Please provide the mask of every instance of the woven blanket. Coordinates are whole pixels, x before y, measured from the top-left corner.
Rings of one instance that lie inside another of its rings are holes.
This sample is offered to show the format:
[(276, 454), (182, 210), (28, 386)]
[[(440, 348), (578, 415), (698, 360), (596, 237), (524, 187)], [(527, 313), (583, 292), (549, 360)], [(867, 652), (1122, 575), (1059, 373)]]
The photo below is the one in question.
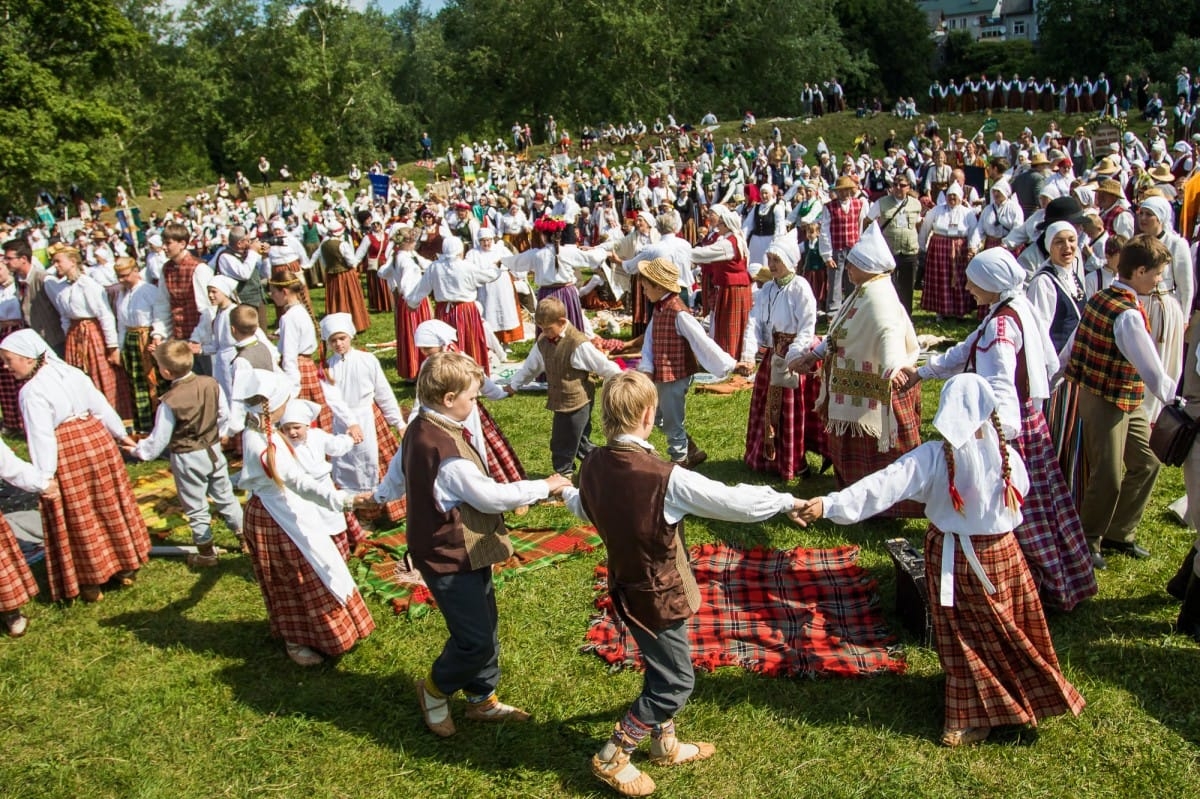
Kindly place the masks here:
[[(358, 547), (356, 553), (360, 560), (350, 566), (361, 593), (390, 603), (395, 613), (417, 618), (425, 614), (435, 604), (419, 573), (408, 566), (404, 557), (407, 551), (404, 529), (396, 529), (367, 540)], [(603, 543), (593, 527), (574, 527), (564, 531), (548, 528), (519, 528), (510, 528), (510, 537), (515, 553), (508, 560), (493, 566), (493, 576), (497, 589), (516, 577), (594, 550)]]
[[(692, 567), (701, 592), (701, 610), (688, 621), (693, 663), (700, 670), (732, 665), (770, 676), (850, 676), (904, 671), (906, 664), (897, 649), (880, 613), (876, 582), (857, 564), (858, 548), (772, 550), (766, 549), (739, 550), (714, 543), (691, 548)], [(636, 643), (624, 622), (613, 612), (605, 581), (605, 566), (597, 567), (600, 615), (594, 617), (581, 652), (593, 652), (615, 669), (642, 667)]]
[(727, 380), (710, 384), (698, 383), (694, 384), (694, 392), (699, 393), (722, 395), (734, 394), (741, 391), (753, 389), (753, 381), (739, 375), (734, 375)]

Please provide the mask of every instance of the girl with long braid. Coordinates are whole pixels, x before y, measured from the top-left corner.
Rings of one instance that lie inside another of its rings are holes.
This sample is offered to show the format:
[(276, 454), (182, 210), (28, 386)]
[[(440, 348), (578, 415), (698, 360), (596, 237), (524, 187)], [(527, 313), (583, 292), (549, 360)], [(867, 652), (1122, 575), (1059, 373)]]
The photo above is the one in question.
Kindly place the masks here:
[(933, 425), (945, 441), (928, 442), (901, 456), (891, 465), (838, 492), (811, 500), (800, 516), (807, 522), (823, 516), (838, 524), (852, 524), (872, 516), (902, 500), (922, 501), (930, 525), (925, 537), (926, 581), (937, 652), (946, 676), (943, 744), (952, 747), (984, 741), (995, 726), (1036, 725), (1040, 719), (1068, 712), (1078, 716), (1086, 701), (1061, 673), (1034, 580), (1013, 532), (1021, 524), (1023, 500), (1030, 490), (1030, 478), (1020, 454), (1006, 441), (996, 396), (985, 378), (969, 372), (951, 377), (943, 387)]
[(278, 348), (280, 355), (280, 368), (289, 380), (295, 396), (308, 400), (323, 407), (317, 424), (325, 431), (332, 433), (333, 414), (326, 401), (318, 368), (312, 357), (319, 349), (317, 325), (307, 290), (302, 280), (295, 274), (283, 271), (274, 274), (268, 284), (271, 299), (281, 311), (278, 320)]

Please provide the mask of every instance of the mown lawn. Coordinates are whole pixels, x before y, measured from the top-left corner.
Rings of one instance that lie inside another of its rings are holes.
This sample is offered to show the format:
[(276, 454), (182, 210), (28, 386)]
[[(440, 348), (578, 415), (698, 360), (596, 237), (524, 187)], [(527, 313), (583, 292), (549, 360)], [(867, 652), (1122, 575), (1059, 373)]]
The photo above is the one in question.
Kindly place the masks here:
[[(438, 612), (412, 622), (369, 600), (378, 630), (339, 662), (306, 671), (294, 666), (268, 632), (262, 601), (245, 557), (227, 554), (218, 568), (197, 573), (175, 560), (153, 560), (132, 589), (112, 592), (98, 605), (31, 603), (29, 634), (21, 640), (0, 639), (0, 795), (15, 797), (345, 797), (610, 796), (589, 774), (587, 760), (639, 689), (638, 674), (610, 674), (599, 658), (578, 654), (592, 606), (592, 571), (602, 552), (515, 580), (500, 591), (503, 697), (535, 714), (530, 725), (490, 727), (461, 722), (455, 738), (439, 740), (423, 729), (411, 681), (425, 674), (445, 635)], [(782, 547), (860, 545), (862, 562), (878, 580), (883, 609), (908, 654), (908, 674), (856, 680), (769, 679), (730, 669), (700, 676), (694, 698), (680, 718), (681, 733), (717, 743), (715, 759), (673, 771), (650, 767), (662, 796), (743, 797), (1078, 797), (1189, 796), (1200, 790), (1200, 710), (1195, 701), (1200, 647), (1169, 632), (1178, 607), (1161, 589), (1192, 541), (1192, 534), (1167, 518), (1166, 506), (1184, 491), (1179, 469), (1164, 469), (1140, 535), (1154, 556), (1144, 562), (1113, 556), (1096, 599), (1049, 620), (1064, 670), (1090, 703), (1080, 718), (1049, 719), (1037, 733), (1010, 734), (974, 748), (951, 751), (940, 746), (942, 680), (935, 653), (914, 643), (894, 615), (894, 580), (882, 541), (900, 534), (919, 542), (924, 528), (918, 523), (881, 522), (840, 529), (824, 522), (804, 531), (779, 520), (749, 527), (689, 520), (689, 539)], [(689, 399), (689, 425), (711, 458), (700, 470), (722, 481), (768, 482), (740, 464), (749, 394), (722, 398), (696, 394)], [(534, 476), (549, 472), (549, 416), (539, 395), (522, 395), (488, 406)], [(521, 524), (565, 525), (572, 519), (562, 508), (534, 508)], [(831, 490), (832, 478), (820, 477), (785, 487), (802, 497)], [(968, 326), (935, 327), (930, 316), (917, 315), (918, 330), (961, 336)], [(365, 340), (390, 339), (391, 318), (380, 315)], [(932, 418), (938, 385), (925, 385), (925, 419)], [(396, 384), (402, 405), (412, 403), (412, 389)]]

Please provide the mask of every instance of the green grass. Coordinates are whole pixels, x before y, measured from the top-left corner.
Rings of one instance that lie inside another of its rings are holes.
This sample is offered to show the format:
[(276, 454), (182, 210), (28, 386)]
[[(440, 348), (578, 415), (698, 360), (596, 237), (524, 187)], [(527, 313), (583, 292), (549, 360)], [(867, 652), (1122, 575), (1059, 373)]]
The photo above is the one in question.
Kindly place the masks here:
[[(21, 640), (0, 639), (0, 789), (5, 797), (340, 797), (611, 796), (588, 772), (587, 760), (639, 690), (638, 674), (609, 674), (599, 658), (578, 654), (592, 606), (592, 571), (603, 552), (514, 580), (499, 593), (504, 698), (535, 714), (528, 726), (488, 727), (462, 722), (457, 737), (440, 741), (423, 729), (411, 682), (426, 673), (446, 634), (438, 612), (412, 622), (369, 600), (378, 630), (337, 663), (305, 671), (294, 666), (268, 632), (263, 605), (247, 559), (231, 554), (214, 570), (194, 573), (178, 560), (153, 560), (132, 589), (112, 592), (99, 605), (30, 603), (30, 633)], [(1166, 518), (1166, 505), (1184, 491), (1179, 469), (1164, 469), (1139, 535), (1154, 555), (1144, 562), (1115, 556), (1100, 577), (1100, 596), (1049, 621), (1064, 671), (1089, 701), (1081, 717), (1050, 719), (1034, 734), (1010, 735), (961, 752), (938, 746), (943, 683), (935, 652), (915, 645), (893, 612), (894, 580), (882, 541), (900, 534), (919, 542), (922, 524), (888, 521), (841, 528), (822, 522), (805, 531), (779, 520), (748, 526), (689, 520), (689, 539), (784, 547), (860, 545), (861, 561), (878, 581), (884, 611), (907, 650), (908, 674), (856, 680), (767, 679), (730, 668), (703, 675), (680, 721), (682, 735), (716, 742), (715, 759), (676, 770), (650, 769), (663, 797), (1077, 797), (1190, 796), (1200, 788), (1200, 710), (1195, 701), (1200, 647), (1168, 632), (1179, 607), (1161, 590), (1194, 536)], [(689, 397), (689, 427), (711, 456), (701, 471), (720, 480), (775, 484), (741, 464), (749, 395)], [(549, 473), (549, 417), (540, 395), (520, 395), (488, 406), (534, 476)], [(534, 508), (522, 524), (566, 524), (572, 520), (562, 508)], [(821, 477), (784, 487), (802, 497), (831, 491), (832, 478)], [(363, 342), (391, 339), (391, 317), (378, 314)], [(924, 385), (926, 421), (935, 410), (938, 385)], [(960, 323), (935, 331), (961, 337), (971, 326)], [(918, 313), (918, 330), (934, 333), (933, 318)], [(412, 404), (412, 388), (396, 385), (401, 404)], [(392, 355), (382, 354), (385, 371), (394, 375)]]

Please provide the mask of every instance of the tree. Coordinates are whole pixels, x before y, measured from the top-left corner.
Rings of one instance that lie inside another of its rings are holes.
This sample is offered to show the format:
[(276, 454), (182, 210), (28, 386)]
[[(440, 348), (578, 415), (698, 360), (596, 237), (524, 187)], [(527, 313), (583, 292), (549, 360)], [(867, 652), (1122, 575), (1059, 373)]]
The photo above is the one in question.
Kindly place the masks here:
[(886, 0), (840, 0), (833, 6), (849, 52), (863, 53), (874, 68), (863, 70), (863, 79), (847, 84), (847, 91), (858, 94), (891, 98), (923, 94), (930, 81), (934, 48), (925, 14), (916, 3), (897, 3)]

